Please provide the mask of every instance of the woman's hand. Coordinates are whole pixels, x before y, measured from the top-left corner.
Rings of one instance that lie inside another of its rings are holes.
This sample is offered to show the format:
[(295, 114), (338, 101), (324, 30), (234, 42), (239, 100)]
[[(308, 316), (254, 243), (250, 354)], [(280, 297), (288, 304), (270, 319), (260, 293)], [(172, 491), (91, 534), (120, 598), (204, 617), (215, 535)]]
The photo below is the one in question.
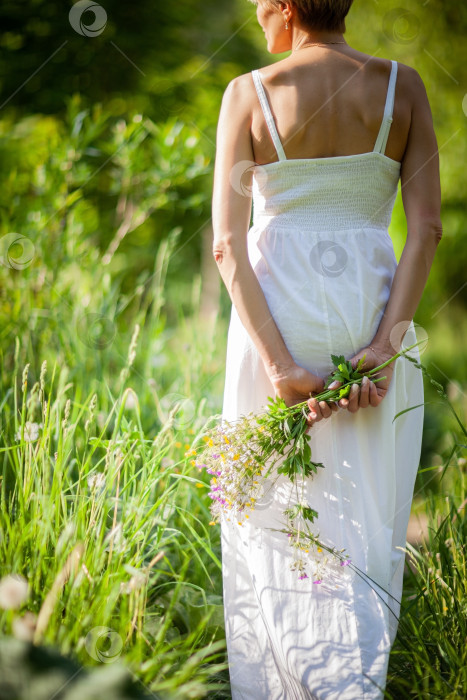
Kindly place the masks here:
[(289, 407), (302, 402), (307, 401), (310, 408), (310, 412), (307, 422), (311, 427), (314, 423), (329, 417), (332, 413), (338, 409), (337, 404), (329, 404), (323, 401), (319, 402), (315, 399), (310, 397), (311, 394), (318, 394), (324, 390), (324, 380), (301, 367), (297, 365), (293, 365), (270, 376), (270, 380), (274, 387), (276, 396), (282, 398)]
[[(362, 381), (361, 385), (355, 384), (352, 387), (348, 396), (339, 400), (339, 406), (348, 410), (353, 414), (361, 408), (372, 407), (377, 407), (381, 402), (387, 393), (394, 369), (392, 363), (373, 376), (374, 380), (383, 376), (387, 378), (376, 383), (365, 377)], [(376, 348), (366, 347), (349, 360), (354, 368), (355, 368), (362, 357), (366, 355), (365, 361), (361, 371), (366, 372), (382, 364), (392, 357), (393, 353)]]

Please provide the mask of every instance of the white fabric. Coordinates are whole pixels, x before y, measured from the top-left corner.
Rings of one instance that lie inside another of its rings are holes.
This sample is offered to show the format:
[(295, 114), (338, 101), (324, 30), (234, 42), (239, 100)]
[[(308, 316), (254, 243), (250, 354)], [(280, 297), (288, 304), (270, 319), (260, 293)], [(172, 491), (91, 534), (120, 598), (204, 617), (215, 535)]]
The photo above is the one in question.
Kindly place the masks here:
[(259, 73), (257, 70), (252, 72), (252, 75), (258, 96), (268, 128), (278, 155), (279, 160), (286, 160), (286, 156), (279, 138), (269, 106), (261, 80)]
[[(283, 476), (243, 526), (228, 520), (221, 521), (225, 622), (233, 700), (381, 700), (386, 679), (388, 655), (396, 633), (402, 584), (405, 539), (420, 451), (423, 407), (409, 412), (392, 422), (397, 412), (424, 401), (421, 373), (402, 357), (396, 363), (391, 387), (381, 405), (352, 414), (342, 409), (311, 429), (313, 459), (326, 465), (305, 486), (306, 500), (319, 514), (314, 531), (326, 543), (346, 550), (355, 565), (376, 582), (360, 577), (348, 567), (334, 567), (322, 584), (313, 584), (313, 578), (301, 580), (289, 568), (293, 556), (286, 535), (268, 529), (283, 526), (282, 513), (290, 493), (290, 482)], [(397, 263), (388, 231), (401, 165), (378, 151), (354, 156), (281, 161), (254, 168), (253, 196), (254, 222), (248, 233), (249, 257), (273, 316), (296, 363), (325, 378), (332, 369), (330, 353), (352, 356), (373, 339), (387, 301)], [(263, 408), (274, 392), (256, 349), (232, 305), (228, 340), (223, 416), (226, 421)], [(388, 91), (390, 111), (385, 116), (392, 119), (393, 80)], [(403, 344), (416, 342), (412, 324)], [(271, 115), (267, 102), (262, 101), (263, 109)]]
[(384, 154), (392, 120), (395, 92), (395, 88), (397, 76), (397, 61), (392, 61), (391, 73), (390, 76), (386, 102), (384, 110), (383, 118), (379, 133), (376, 141), (374, 150)]

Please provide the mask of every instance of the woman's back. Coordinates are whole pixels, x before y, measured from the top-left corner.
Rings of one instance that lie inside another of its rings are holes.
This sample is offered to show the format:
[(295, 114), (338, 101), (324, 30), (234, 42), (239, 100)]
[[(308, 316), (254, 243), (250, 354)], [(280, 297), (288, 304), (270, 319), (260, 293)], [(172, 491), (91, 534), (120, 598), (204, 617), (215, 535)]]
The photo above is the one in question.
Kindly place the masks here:
[[(365, 153), (373, 150), (382, 119), (392, 61), (365, 55), (345, 45), (345, 49), (328, 49), (321, 47), (307, 47), (286, 59), (261, 69), (261, 78), (287, 159), (327, 157)], [(386, 149), (386, 156), (400, 162), (406, 148), (411, 119), (412, 92), (409, 86), (412, 69), (399, 63), (392, 126)], [(277, 158), (261, 108), (252, 89), (251, 93), (252, 107), (251, 136), (256, 162), (260, 164), (272, 162)]]

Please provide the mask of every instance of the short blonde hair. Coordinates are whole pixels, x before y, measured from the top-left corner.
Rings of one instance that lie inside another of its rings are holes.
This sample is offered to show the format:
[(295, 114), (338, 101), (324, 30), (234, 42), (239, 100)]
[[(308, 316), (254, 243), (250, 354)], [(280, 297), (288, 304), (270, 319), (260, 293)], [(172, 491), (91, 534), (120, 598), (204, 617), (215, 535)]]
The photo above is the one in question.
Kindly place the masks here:
[[(340, 31), (345, 32), (345, 19), (352, 5), (353, 0), (290, 0), (291, 4), (295, 7), (300, 23), (310, 29), (334, 31)], [(280, 0), (249, 0), (256, 5), (260, 2), (264, 2), (277, 10), (281, 4)]]

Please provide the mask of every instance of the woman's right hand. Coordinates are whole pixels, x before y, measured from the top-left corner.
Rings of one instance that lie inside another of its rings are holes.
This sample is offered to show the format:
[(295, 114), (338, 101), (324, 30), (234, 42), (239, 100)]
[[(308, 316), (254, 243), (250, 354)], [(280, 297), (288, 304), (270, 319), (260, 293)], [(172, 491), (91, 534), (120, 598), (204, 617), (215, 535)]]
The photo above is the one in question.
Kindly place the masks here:
[(274, 374), (269, 376), (269, 378), (275, 390), (276, 397), (282, 398), (288, 406), (307, 401), (310, 411), (307, 421), (310, 427), (316, 422), (326, 418), (330, 417), (332, 413), (338, 410), (337, 404), (329, 404), (324, 401), (319, 402), (315, 399), (310, 397), (314, 394), (318, 394), (324, 390), (324, 380), (305, 369), (297, 365), (292, 365)]

